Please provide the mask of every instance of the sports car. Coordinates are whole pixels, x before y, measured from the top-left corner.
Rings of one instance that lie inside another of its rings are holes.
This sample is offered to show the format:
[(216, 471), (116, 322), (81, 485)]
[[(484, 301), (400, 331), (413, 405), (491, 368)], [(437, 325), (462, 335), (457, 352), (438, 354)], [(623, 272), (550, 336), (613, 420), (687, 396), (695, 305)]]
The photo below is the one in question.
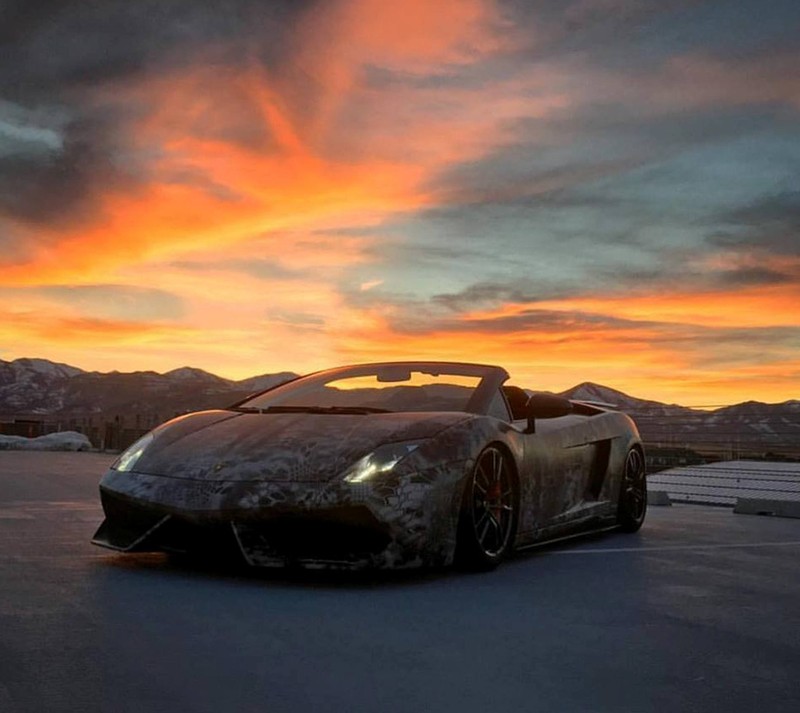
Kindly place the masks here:
[(121, 552), (150, 551), (214, 555), (242, 560), (250, 565), (351, 568), (372, 567), (458, 566), (481, 570), (492, 569), (513, 551), (586, 532), (613, 529), (631, 532), (640, 529), (647, 509), (643, 443), (631, 418), (609, 406), (570, 400), (548, 393), (529, 392), (506, 383), (510, 375), (501, 367), (476, 364), (420, 361), (347, 366), (314, 373), (261, 392), (229, 408), (186, 414), (160, 425), (123, 452), (99, 483), (105, 517), (92, 542)]

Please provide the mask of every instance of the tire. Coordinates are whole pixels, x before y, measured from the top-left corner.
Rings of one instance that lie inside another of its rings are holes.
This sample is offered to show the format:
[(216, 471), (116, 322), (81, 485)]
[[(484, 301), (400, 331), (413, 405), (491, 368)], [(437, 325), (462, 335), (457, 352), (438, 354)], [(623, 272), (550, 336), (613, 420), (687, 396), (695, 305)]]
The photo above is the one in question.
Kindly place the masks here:
[(489, 446), (480, 453), (465, 486), (459, 520), (456, 554), (456, 564), (459, 568), (475, 571), (486, 571), (494, 569), (512, 549), (518, 520), (518, 490), (509, 457), (497, 446)]
[(619, 495), (617, 522), (622, 531), (632, 533), (638, 531), (644, 522), (647, 506), (647, 491), (644, 458), (640, 449), (633, 448), (627, 453)]

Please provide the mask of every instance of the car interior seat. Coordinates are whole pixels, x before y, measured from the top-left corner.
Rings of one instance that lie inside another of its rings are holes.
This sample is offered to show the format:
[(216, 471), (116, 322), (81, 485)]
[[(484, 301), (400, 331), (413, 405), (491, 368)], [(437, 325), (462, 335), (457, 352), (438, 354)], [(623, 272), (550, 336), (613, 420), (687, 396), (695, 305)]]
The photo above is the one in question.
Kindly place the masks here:
[(510, 385), (505, 385), (502, 388), (510, 409), (513, 420), (523, 420), (527, 418), (526, 408), (529, 398), (528, 394), (521, 387)]

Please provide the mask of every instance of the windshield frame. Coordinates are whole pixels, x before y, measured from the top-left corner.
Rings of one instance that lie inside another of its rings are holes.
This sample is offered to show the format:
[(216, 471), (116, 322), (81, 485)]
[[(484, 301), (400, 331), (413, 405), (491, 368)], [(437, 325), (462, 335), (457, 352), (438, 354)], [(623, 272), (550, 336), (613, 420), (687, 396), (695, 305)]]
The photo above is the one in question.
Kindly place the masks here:
[(495, 393), (510, 376), (504, 368), (496, 366), (457, 362), (427, 361), (395, 361), (352, 365), (323, 370), (302, 376), (253, 394), (232, 405), (230, 409), (239, 409), (251, 407), (251, 402), (269, 393), (295, 389), (302, 383), (310, 388), (345, 378), (353, 378), (375, 374), (378, 369), (400, 368), (423, 373), (473, 377), (480, 379), (463, 411), (479, 415), (487, 415)]

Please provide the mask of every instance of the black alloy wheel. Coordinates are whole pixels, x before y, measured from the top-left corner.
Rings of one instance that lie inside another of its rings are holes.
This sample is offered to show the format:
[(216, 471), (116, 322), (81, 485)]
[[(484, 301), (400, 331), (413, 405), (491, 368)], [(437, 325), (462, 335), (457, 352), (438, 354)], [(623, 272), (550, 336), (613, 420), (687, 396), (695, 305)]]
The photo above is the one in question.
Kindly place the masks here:
[(647, 503), (647, 491), (643, 453), (638, 448), (632, 448), (627, 454), (620, 491), (618, 507), (618, 523), (621, 529), (626, 532), (635, 532), (640, 529), (645, 519)]
[(465, 487), (459, 526), (456, 561), (463, 568), (474, 570), (489, 570), (496, 567), (512, 547), (517, 524), (518, 496), (515, 479), (507, 456), (498, 447), (489, 446), (479, 456)]

